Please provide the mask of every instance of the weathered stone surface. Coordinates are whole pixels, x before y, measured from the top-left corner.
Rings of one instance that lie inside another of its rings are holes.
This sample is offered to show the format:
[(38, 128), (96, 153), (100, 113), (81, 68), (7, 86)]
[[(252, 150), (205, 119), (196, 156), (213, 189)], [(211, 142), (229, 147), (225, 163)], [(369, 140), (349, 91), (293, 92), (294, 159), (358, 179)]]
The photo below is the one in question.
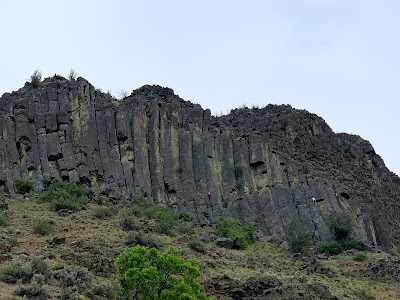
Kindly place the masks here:
[(51, 244), (54, 245), (59, 245), (65, 243), (66, 239), (66, 237), (64, 236), (56, 236), (51, 240)]
[[(41, 190), (43, 178), (54, 178), (87, 184), (96, 196), (100, 195), (114, 202), (123, 202), (134, 195), (144, 195), (148, 200), (192, 213), (196, 224), (213, 225), (219, 216), (234, 217), (258, 226), (257, 236), (261, 239), (284, 243), (289, 223), (294, 219), (300, 219), (313, 234), (313, 240), (317, 242), (333, 237), (328, 225), (336, 213), (349, 212), (354, 218), (354, 235), (372, 245), (388, 248), (400, 242), (400, 178), (388, 170), (369, 142), (355, 135), (335, 134), (322, 118), (303, 110), (297, 110), (287, 105), (269, 105), (260, 109), (237, 109), (223, 117), (213, 117), (209, 110), (204, 110), (198, 105), (181, 99), (170, 89), (157, 86), (142, 86), (116, 105), (111, 96), (95, 90), (83, 77), (73, 81), (55, 77), (44, 80), (36, 89), (29, 83), (16, 92), (4, 94), (0, 99), (0, 184), (10, 193), (14, 193), (14, 181), (25, 176), (35, 180), (37, 190)], [(213, 193), (210, 199), (206, 196), (209, 190)]]
[(217, 246), (226, 248), (231, 249), (234, 247), (234, 242), (233, 240), (229, 238), (224, 238), (220, 237), (215, 239), (215, 243)]
[(219, 299), (231, 299), (256, 300), (301, 299), (313, 299), (317, 300), (322, 299), (337, 299), (337, 297), (333, 296), (327, 287), (321, 284), (307, 284), (296, 282), (290, 284), (286, 284), (274, 276), (263, 276), (258, 278), (252, 277), (249, 278), (244, 281), (239, 281), (224, 275), (225, 276), (216, 277), (209, 280), (204, 283), (207, 294)]
[(359, 275), (362, 276), (385, 282), (400, 282), (400, 259), (396, 258), (385, 258), (380, 260), (376, 262), (369, 263), (364, 270), (361, 271)]

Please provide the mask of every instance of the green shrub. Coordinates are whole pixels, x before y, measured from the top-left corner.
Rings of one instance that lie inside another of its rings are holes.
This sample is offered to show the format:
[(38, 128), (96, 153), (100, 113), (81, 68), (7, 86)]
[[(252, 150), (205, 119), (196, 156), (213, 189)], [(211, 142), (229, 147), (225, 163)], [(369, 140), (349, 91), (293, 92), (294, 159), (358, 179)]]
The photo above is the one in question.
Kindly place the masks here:
[(321, 253), (322, 252), (333, 254), (339, 254), (343, 252), (345, 250), (350, 250), (352, 249), (357, 250), (361, 250), (359, 251), (365, 250), (365, 245), (360, 241), (356, 240), (344, 239), (346, 240), (332, 241), (322, 242), (319, 248)]
[(35, 274), (33, 276), (30, 284), (20, 285), (16, 288), (15, 293), (15, 295), (25, 297), (23, 298), (32, 299), (48, 299), (49, 297), (46, 286), (44, 284), (44, 279), (43, 275)]
[(337, 241), (326, 241), (319, 244), (319, 251), (323, 253), (327, 253), (335, 255), (342, 253), (343, 249), (343, 247), (341, 243)]
[(138, 245), (159, 249), (162, 247), (162, 243), (157, 239), (150, 235), (145, 235), (141, 233), (131, 232), (129, 232), (125, 240), (125, 244), (130, 247)]
[(197, 252), (205, 254), (207, 251), (207, 247), (204, 242), (203, 242), (196, 238), (192, 238), (188, 243), (189, 247)]
[(350, 235), (352, 228), (352, 219), (350, 215), (345, 213), (343, 214), (337, 215), (335, 219), (329, 224), (330, 228), (334, 231), (334, 233), (336, 240), (343, 240), (347, 239)]
[(254, 233), (256, 228), (252, 225), (248, 224), (242, 225), (240, 224), (239, 220), (230, 218), (219, 218), (217, 221), (216, 234), (223, 237), (230, 238), (234, 241), (234, 249), (243, 249), (247, 248), (247, 246), (255, 241)]
[(176, 218), (175, 212), (171, 209), (166, 207), (160, 207), (156, 212), (156, 219), (158, 220), (162, 220), (168, 222), (172, 224), (175, 224)]
[(301, 166), (301, 168), (304, 174), (309, 174), (311, 171), (311, 166), (309, 162), (307, 161), (305, 161)]
[(54, 221), (46, 219), (40, 219), (36, 221), (33, 226), (33, 233), (41, 235), (48, 235), (53, 232), (55, 226)]
[(181, 235), (185, 235), (190, 236), (194, 234), (195, 233), (193, 228), (190, 227), (185, 224), (178, 224), (176, 228), (177, 232)]
[(181, 220), (186, 221), (184, 222), (189, 222), (193, 221), (193, 216), (190, 214), (186, 212), (180, 212), (178, 216), (178, 219)]
[(176, 224), (176, 216), (173, 210), (169, 208), (158, 208), (158, 209), (155, 214), (155, 217), (157, 221), (156, 231), (159, 233), (171, 235)]
[(174, 234), (174, 228), (169, 226), (169, 224), (165, 222), (161, 221), (159, 221), (155, 228), (155, 231), (158, 233), (173, 236)]
[(30, 259), (30, 273), (33, 274), (39, 274), (44, 276), (45, 280), (47, 280), (50, 276), (50, 267), (48, 262), (44, 259), (35, 255), (32, 255)]
[(15, 181), (15, 188), (17, 193), (22, 194), (27, 194), (33, 191), (34, 187), (34, 181), (33, 181), (29, 179), (19, 179)]
[(342, 213), (344, 214), (337, 215), (333, 221), (329, 225), (334, 232), (335, 237), (335, 241), (324, 242), (320, 244), (320, 251), (333, 254), (338, 254), (345, 250), (355, 249), (358, 250), (365, 250), (365, 245), (360, 241), (352, 239), (349, 239), (352, 229), (352, 220), (351, 215), (346, 213)]
[(59, 299), (66, 300), (79, 299), (83, 299), (79, 296), (86, 291), (90, 291), (93, 286), (93, 275), (89, 272), (87, 268), (79, 266), (73, 265), (68, 265), (61, 269), (59, 269), (53, 272), (54, 278), (59, 281), (59, 285), (61, 288), (61, 292), (59, 295)]
[(300, 221), (292, 221), (289, 226), (288, 229), (287, 235), (289, 247), (289, 250), (293, 253), (300, 253), (304, 255), (308, 254), (311, 243), (311, 237), (309, 232)]
[(176, 249), (171, 248), (160, 254), (157, 249), (139, 246), (125, 250), (116, 260), (116, 277), (122, 291), (121, 295), (123, 299), (194, 299), (205, 300), (209, 299), (204, 293), (204, 288), (197, 282), (200, 272), (198, 262), (194, 260), (184, 260)]
[(20, 261), (13, 261), (3, 266), (0, 270), (0, 280), (7, 283), (15, 283), (19, 280), (21, 279), (25, 280), (31, 276), (29, 271), (25, 266), (24, 267)]
[(363, 252), (359, 252), (357, 253), (353, 256), (353, 260), (358, 261), (364, 261), (368, 259), (368, 257), (367, 253)]
[(154, 219), (156, 214), (157, 209), (155, 205), (152, 203), (148, 201), (142, 196), (135, 196), (132, 201), (133, 205), (129, 210), (129, 213), (134, 215), (138, 217), (146, 217), (150, 219)]
[(86, 189), (73, 183), (56, 180), (51, 183), (43, 194), (40, 198), (43, 201), (51, 203), (54, 210), (57, 211), (62, 209), (66, 209), (74, 211), (77, 211), (81, 209), (87, 204), (88, 200), (88, 193)]
[(125, 215), (121, 220), (120, 223), (121, 226), (124, 231), (132, 231), (137, 229), (138, 228), (135, 220), (133, 217)]
[[(54, 278), (58, 280), (61, 287), (65, 290), (68, 288), (74, 287), (78, 290), (84, 290), (92, 286), (93, 276), (88, 270), (87, 268), (79, 266), (73, 265), (68, 265), (63, 268), (53, 272)], [(72, 290), (74, 289), (69, 289)]]
[(9, 224), (9, 220), (8, 217), (4, 216), (6, 215), (0, 214), (0, 227), (5, 227), (9, 226), (10, 222)]
[(374, 295), (370, 291), (363, 288), (355, 291), (354, 290), (354, 295), (358, 298), (362, 300), (374, 300), (376, 299)]
[(82, 296), (79, 288), (75, 286), (69, 286), (61, 289), (60, 293), (57, 296), (59, 300), (79, 300), (84, 299)]
[(18, 240), (15, 236), (11, 236), (7, 238), (8, 243), (13, 246), (17, 246), (19, 244)]
[(114, 291), (112, 287), (105, 283), (96, 283), (91, 287), (89, 288), (85, 294), (89, 297), (93, 299), (98, 299), (98, 298), (94, 296), (100, 296), (105, 298), (106, 299), (116, 299), (116, 296)]
[(54, 262), (51, 266), (51, 270), (54, 271), (63, 269), (65, 267), (64, 263), (60, 262)]
[(93, 217), (99, 219), (104, 220), (109, 218), (116, 214), (118, 210), (116, 206), (112, 206), (108, 205), (109, 206), (99, 206), (94, 209), (93, 213)]
[(346, 240), (341, 240), (340, 243), (341, 243), (344, 250), (350, 250), (352, 249), (357, 250), (361, 250), (359, 251), (365, 250), (366, 247), (365, 247), (364, 243), (358, 240), (350, 239), (344, 239)]

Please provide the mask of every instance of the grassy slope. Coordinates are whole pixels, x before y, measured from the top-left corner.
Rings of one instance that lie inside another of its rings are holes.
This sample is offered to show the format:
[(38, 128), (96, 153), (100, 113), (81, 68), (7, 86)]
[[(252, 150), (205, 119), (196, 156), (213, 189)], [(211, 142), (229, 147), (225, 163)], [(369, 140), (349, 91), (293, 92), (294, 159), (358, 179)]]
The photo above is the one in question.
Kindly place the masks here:
[[(12, 237), (16, 238), (18, 242), (9, 252), (1, 255), (0, 262), (0, 268), (13, 259), (17, 259), (27, 262), (30, 254), (42, 254), (49, 258), (50, 265), (63, 264), (74, 264), (87, 266), (96, 276), (96, 280), (111, 283), (113, 278), (113, 259), (126, 247), (124, 243), (127, 233), (122, 230), (119, 224), (125, 209), (121, 208), (108, 219), (102, 220), (93, 217), (93, 213), (98, 205), (93, 203), (89, 204), (87, 209), (65, 216), (61, 216), (50, 209), (48, 204), (39, 202), (34, 198), (17, 197), (5, 199), (9, 205), (10, 225), (6, 227), (0, 227), (0, 240), (4, 242)], [(400, 286), (395, 283), (383, 283), (355, 275), (367, 264), (390, 255), (384, 253), (368, 254), (368, 259), (360, 263), (353, 260), (351, 255), (336, 256), (326, 260), (316, 260), (324, 268), (329, 269), (334, 276), (327, 276), (317, 271), (308, 269), (305, 260), (294, 259), (284, 250), (270, 243), (258, 242), (243, 251), (225, 249), (216, 247), (213, 242), (207, 243), (207, 251), (203, 254), (194, 251), (188, 245), (189, 238), (181, 233), (170, 236), (156, 233), (154, 229), (155, 221), (136, 218), (139, 230), (162, 241), (164, 250), (171, 245), (181, 250), (185, 258), (196, 258), (201, 261), (202, 276), (201, 281), (208, 287), (211, 282), (220, 280), (222, 275), (226, 275), (237, 282), (244, 282), (251, 276), (258, 278), (265, 276), (273, 276), (294, 289), (298, 288), (299, 284), (322, 284), (328, 287), (331, 293), (341, 299), (400, 299)], [(40, 218), (52, 219), (56, 226), (52, 233), (46, 236), (40, 236), (33, 233), (33, 224)], [(17, 299), (12, 296), (16, 286), (0, 282), (0, 299)], [(48, 290), (54, 298), (59, 288), (55, 279), (51, 279), (48, 284)], [(212, 236), (212, 228), (194, 228), (196, 237), (203, 233)], [(56, 236), (66, 237), (65, 243), (58, 245), (52, 245), (51, 241)], [(232, 299), (221, 296), (213, 294), (216, 299)]]

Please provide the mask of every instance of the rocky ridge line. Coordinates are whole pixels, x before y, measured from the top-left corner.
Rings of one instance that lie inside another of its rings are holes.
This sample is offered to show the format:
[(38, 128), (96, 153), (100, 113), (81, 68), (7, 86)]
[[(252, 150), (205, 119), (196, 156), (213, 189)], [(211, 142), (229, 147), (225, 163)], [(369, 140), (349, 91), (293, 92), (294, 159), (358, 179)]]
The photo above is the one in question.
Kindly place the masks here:
[[(135, 195), (143, 195), (152, 201), (190, 212), (198, 224), (206, 225), (214, 223), (219, 216), (232, 216), (258, 225), (260, 238), (281, 243), (285, 241), (287, 228), (291, 220), (300, 218), (312, 232), (314, 241), (318, 242), (332, 237), (328, 224), (336, 212), (351, 212), (356, 226), (355, 234), (368, 243), (388, 247), (400, 242), (400, 209), (400, 178), (388, 170), (369, 142), (353, 135), (333, 133), (329, 126), (319, 116), (284, 105), (269, 105), (263, 108), (233, 110), (228, 116), (212, 117), (210, 110), (203, 110), (200, 105), (182, 100), (170, 89), (157, 86), (143, 86), (121, 101), (116, 101), (109, 95), (97, 90), (85, 79), (69, 80), (56, 76), (44, 80), (37, 88), (28, 83), (18, 91), (4, 94), (0, 99), (0, 184), (13, 194), (15, 180), (28, 177), (36, 181), (36, 188), (40, 191), (44, 179), (61, 179), (89, 185), (95, 196), (101, 196), (113, 202), (123, 202)], [(207, 196), (207, 190), (212, 190), (211, 200)]]

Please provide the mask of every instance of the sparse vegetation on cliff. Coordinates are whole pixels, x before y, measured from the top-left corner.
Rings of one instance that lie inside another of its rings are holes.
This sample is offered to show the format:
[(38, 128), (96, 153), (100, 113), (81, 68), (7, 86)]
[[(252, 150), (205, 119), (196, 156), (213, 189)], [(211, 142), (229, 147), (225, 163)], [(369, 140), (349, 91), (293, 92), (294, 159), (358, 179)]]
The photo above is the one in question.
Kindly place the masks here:
[(234, 243), (234, 248), (239, 249), (247, 249), (248, 245), (255, 242), (255, 238), (254, 234), (256, 229), (254, 225), (246, 224), (241, 224), (239, 220), (230, 218), (219, 218), (217, 221), (216, 230), (216, 234), (227, 238), (231, 238)]
[(41, 82), (42, 78), (42, 74), (41, 70), (37, 69), (32, 73), (32, 75), (30, 77), (30, 81), (32, 85), (34, 88), (38, 87), (40, 82)]
[(311, 236), (309, 232), (299, 220), (293, 220), (289, 225), (287, 235), (288, 242), (289, 248), (292, 253), (299, 253), (304, 255), (308, 255), (310, 250), (311, 242)]
[(68, 75), (68, 79), (71, 80), (76, 80), (77, 76), (77, 74), (74, 69), (71, 68), (69, 73)]
[(338, 214), (330, 224), (330, 228), (334, 231), (335, 241), (327, 241), (320, 243), (319, 248), (320, 252), (336, 255), (341, 253), (345, 250), (352, 250), (350, 249), (359, 250), (364, 250), (365, 246), (363, 242), (349, 238), (352, 231), (352, 219), (350, 215), (346, 213), (341, 213), (343, 214)]
[(330, 228), (333, 230), (335, 237), (337, 241), (348, 239), (352, 230), (352, 219), (350, 215), (346, 213), (342, 213), (342, 214), (337, 215), (334, 219), (330, 224)]
[(15, 188), (17, 193), (22, 194), (27, 194), (33, 191), (34, 187), (34, 181), (30, 179), (24, 178), (26, 179), (19, 179), (15, 181)]

